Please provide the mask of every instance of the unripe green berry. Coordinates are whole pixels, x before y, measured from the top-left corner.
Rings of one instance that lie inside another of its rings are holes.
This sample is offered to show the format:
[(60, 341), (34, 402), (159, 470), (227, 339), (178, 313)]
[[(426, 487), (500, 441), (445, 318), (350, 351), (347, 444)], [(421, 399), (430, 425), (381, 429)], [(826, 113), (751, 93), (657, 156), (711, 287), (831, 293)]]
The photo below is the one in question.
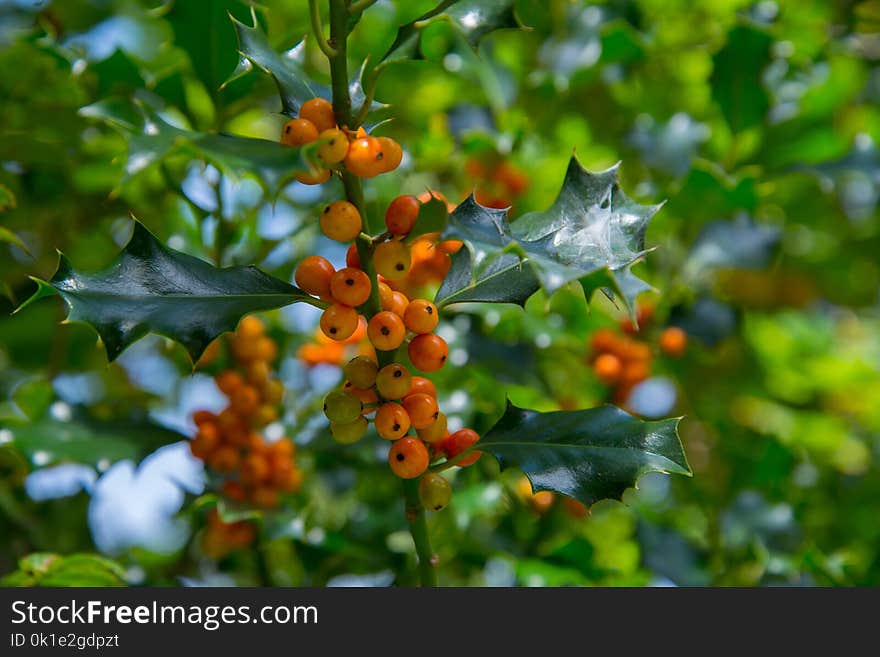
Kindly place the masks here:
[(330, 424), (331, 433), (336, 442), (343, 444), (351, 444), (359, 440), (366, 433), (368, 426), (368, 421), (362, 416), (351, 423), (343, 424), (332, 422)]
[(341, 424), (347, 424), (355, 422), (361, 415), (362, 407), (362, 403), (358, 397), (350, 393), (342, 391), (332, 391), (325, 396), (323, 406), (323, 410), (325, 415), (331, 422)]
[(419, 496), (421, 504), (425, 509), (433, 511), (438, 511), (448, 505), (451, 499), (452, 491), (451, 485), (442, 475), (434, 473), (429, 473), (424, 475), (419, 483)]
[(378, 371), (378, 366), (374, 360), (364, 356), (357, 356), (346, 364), (343, 370), (345, 376), (355, 388), (367, 389), (371, 388), (375, 383)]

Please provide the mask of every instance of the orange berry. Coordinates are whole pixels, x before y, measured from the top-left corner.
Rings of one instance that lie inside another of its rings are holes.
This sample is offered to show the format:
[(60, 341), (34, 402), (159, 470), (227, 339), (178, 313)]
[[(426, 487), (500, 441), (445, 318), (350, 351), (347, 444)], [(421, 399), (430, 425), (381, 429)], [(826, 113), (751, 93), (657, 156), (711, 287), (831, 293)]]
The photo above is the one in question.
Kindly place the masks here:
[(409, 303), (409, 301), (403, 293), (398, 291), (393, 291), (389, 310), (402, 319), (404, 316)]
[(433, 424), (439, 418), (439, 411), (436, 399), (428, 394), (422, 393), (414, 393), (406, 396), (401, 402), (410, 418), (411, 426), (417, 429), (425, 429)]
[(378, 312), (369, 322), (367, 332), (369, 340), (376, 349), (384, 351), (389, 351), (398, 348), (403, 342), (406, 335), (406, 331), (402, 319), (397, 315), (392, 312), (386, 311)]
[(260, 486), (253, 491), (251, 501), (258, 507), (264, 509), (271, 509), (277, 507), (279, 503), (279, 494), (275, 489), (267, 486)]
[(233, 480), (228, 480), (223, 483), (221, 490), (224, 496), (225, 496), (231, 500), (238, 502), (244, 502), (247, 496), (247, 491), (241, 483)]
[[(204, 432), (200, 430), (191, 440), (189, 445), (192, 455), (204, 461), (209, 459), (210, 457), (218, 447), (220, 443), (220, 438), (219, 433), (215, 428), (213, 432)], [(203, 425), (207, 427), (214, 425)]]
[(241, 476), (243, 483), (250, 485), (257, 485), (264, 481), (269, 477), (271, 473), (269, 461), (264, 455), (256, 453), (252, 453), (245, 457), (241, 465)]
[(322, 298), (330, 296), (330, 279), (336, 271), (333, 265), (326, 259), (320, 256), (312, 255), (303, 259), (297, 267), (294, 279), (296, 284), (308, 294)]
[(340, 304), (333, 304), (323, 311), (320, 321), (320, 328), (326, 336), (339, 341), (344, 340), (352, 335), (358, 327), (358, 313), (353, 307)]
[(671, 357), (676, 358), (681, 357), (684, 353), (687, 347), (688, 337), (686, 332), (680, 328), (675, 326), (671, 326), (664, 329), (660, 335), (658, 343), (661, 351)]
[(393, 472), (399, 477), (405, 479), (412, 479), (418, 477), (426, 471), (429, 464), (429, 456), (428, 451), (424, 443), (416, 438), (406, 437), (395, 442), (389, 451), (388, 462)]
[(375, 383), (378, 392), (384, 399), (399, 399), (407, 395), (412, 386), (412, 378), (407, 368), (398, 363), (390, 363), (377, 372)]
[(338, 271), (331, 277), (330, 286), (331, 295), (336, 302), (351, 306), (359, 306), (369, 300), (371, 289), (371, 284), (369, 276), (361, 270), (347, 267)]
[(311, 168), (307, 171), (301, 171), (296, 173), (294, 177), (299, 183), (306, 185), (315, 185), (325, 183), (330, 177), (332, 172), (328, 169), (318, 168)]
[(411, 361), (416, 368), (424, 372), (432, 372), (441, 369), (445, 363), (448, 357), (448, 347), (444, 339), (434, 334), (424, 334), (414, 337), (411, 341), (408, 348), (408, 353)]
[(383, 172), (383, 162), (384, 154), (380, 144), (377, 139), (367, 136), (355, 140), (350, 143), (348, 151), (344, 161), (347, 169), (356, 176), (363, 178), (373, 177)]
[(358, 269), (362, 269), (361, 263), (357, 249), (357, 245), (354, 243), (349, 246), (349, 247), (346, 253), (346, 266)]
[(267, 449), (266, 443), (263, 437), (255, 431), (253, 431), (248, 436), (246, 449), (253, 453), (264, 453)]
[(225, 473), (233, 471), (239, 465), (239, 453), (233, 446), (221, 446), (211, 455), (208, 462), (211, 468), (220, 473)]
[(318, 155), (324, 164), (331, 165), (336, 164), (342, 161), (347, 153), (349, 144), (346, 134), (342, 131), (336, 128), (333, 128), (323, 131), (317, 136), (322, 142), (318, 150)]
[(271, 379), (264, 384), (263, 392), (266, 402), (273, 404), (278, 404), (282, 401), (284, 394), (284, 384), (280, 381), (275, 379)]
[(619, 339), (617, 335), (612, 330), (605, 328), (601, 328), (593, 332), (590, 339), (591, 349), (597, 353), (612, 351), (615, 347)]
[(317, 140), (319, 135), (318, 131), (313, 122), (303, 118), (295, 118), (288, 121), (283, 128), (280, 143), (287, 146), (300, 146)]
[(362, 218), (357, 208), (351, 203), (347, 201), (336, 201), (326, 206), (320, 217), (320, 226), (323, 233), (331, 239), (341, 242), (349, 242), (358, 237), (362, 227)]
[(639, 383), (647, 379), (650, 375), (650, 365), (644, 361), (632, 361), (624, 364), (620, 379), (621, 383), (627, 385), (631, 385)]
[(383, 438), (389, 440), (397, 440), (406, 434), (411, 425), (410, 419), (403, 406), (394, 402), (388, 402), (378, 408), (374, 421), (378, 434)]
[(265, 426), (277, 420), (278, 418), (278, 411), (273, 405), (263, 404), (257, 410), (254, 417), (254, 423), (260, 427)]
[(374, 251), (374, 262), (377, 272), (384, 277), (391, 280), (402, 278), (411, 270), (412, 260), (410, 249), (403, 241), (391, 240), (377, 245)]
[(256, 341), (255, 358), (268, 364), (272, 362), (277, 358), (278, 350), (276, 342), (271, 338), (267, 336), (263, 336)]
[(437, 391), (435, 386), (432, 381), (424, 377), (418, 376), (412, 376), (412, 385), (407, 394), (424, 393), (436, 398), (437, 396)]
[(385, 217), (385, 225), (392, 234), (403, 236), (409, 234), (418, 218), (421, 205), (416, 197), (409, 195), (401, 195), (392, 200), (386, 210)]
[(406, 328), (410, 331), (419, 334), (431, 333), (436, 327), (439, 320), (438, 312), (436, 306), (429, 301), (422, 299), (415, 299), (408, 304), (403, 317)]
[(366, 337), (367, 329), (367, 323), (365, 317), (359, 315), (357, 327), (350, 337), (346, 339), (346, 343), (358, 342), (362, 340)]
[(593, 364), (594, 373), (601, 382), (607, 385), (613, 384), (619, 380), (623, 369), (623, 365), (618, 357), (609, 353), (603, 353), (598, 356)]
[[(261, 388), (264, 383), (268, 380), (271, 374), (271, 370), (268, 359), (260, 359), (252, 362), (247, 365), (247, 378), (249, 382)], [(263, 338), (260, 340), (268, 340), (272, 349), (276, 349), (274, 341), (269, 338)], [(269, 350), (268, 344), (262, 346), (262, 349)], [(258, 344), (258, 352), (261, 347)]]
[(230, 397), (245, 383), (242, 377), (237, 371), (231, 370), (224, 370), (215, 376), (215, 382), (220, 391), (228, 397)]
[(265, 326), (261, 319), (254, 315), (247, 315), (239, 323), (235, 332), (236, 336), (244, 340), (253, 340), (263, 335), (265, 331)]
[[(448, 458), (453, 458), (478, 442), (480, 437), (478, 433), (468, 427), (457, 431), (450, 435), (444, 442), (443, 446)], [(482, 452), (476, 451), (470, 454), (457, 464), (462, 467), (468, 466), (476, 462), (482, 454)]]
[(336, 120), (334, 111), (331, 103), (323, 98), (317, 97), (304, 102), (301, 107), (299, 114), (300, 118), (308, 120), (312, 122), (319, 133), (332, 129), (336, 127)]
[(292, 464), (288, 467), (277, 471), (273, 473), (272, 482), (276, 487), (285, 492), (291, 493), (296, 491), (301, 487), (302, 481), (302, 472)]
[(258, 390), (250, 385), (245, 384), (235, 391), (230, 398), (230, 406), (234, 412), (241, 416), (252, 416), (257, 410), (260, 403), (260, 398)]
[(439, 243), (436, 248), (440, 252), (444, 254), (451, 255), (458, 252), (463, 246), (463, 242), (456, 240), (447, 240)]
[(198, 426), (207, 423), (212, 423), (216, 421), (217, 417), (213, 412), (206, 410), (199, 410), (194, 413), (192, 417), (194, 423)]
[(396, 141), (387, 137), (379, 137), (377, 140), (382, 153), (381, 164), (381, 172), (383, 173), (392, 171), (398, 167), (401, 163), (403, 154), (402, 149)]
[(440, 443), (449, 435), (447, 423), (447, 417), (442, 413), (438, 413), (436, 420), (426, 427), (416, 430), (420, 439), (427, 443), (433, 444)]

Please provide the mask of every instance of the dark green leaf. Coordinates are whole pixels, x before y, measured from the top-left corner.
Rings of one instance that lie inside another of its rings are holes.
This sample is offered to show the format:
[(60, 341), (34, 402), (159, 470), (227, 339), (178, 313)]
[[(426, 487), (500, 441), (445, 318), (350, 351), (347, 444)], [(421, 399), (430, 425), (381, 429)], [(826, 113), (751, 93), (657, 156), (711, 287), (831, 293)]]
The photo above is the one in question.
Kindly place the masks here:
[(196, 74), (211, 95), (215, 97), (230, 70), (235, 67), (238, 60), (236, 49), (236, 33), (228, 18), (233, 12), (238, 13), (247, 6), (242, 0), (202, 0), (198, 2), (188, 2), (184, 0), (176, 0), (166, 18), (174, 31), (175, 43), (186, 51)]
[(181, 129), (170, 124), (151, 108), (144, 105), (110, 100), (101, 102), (82, 108), (81, 113), (86, 116), (102, 120), (119, 130), (128, 138), (129, 151), (125, 171), (127, 178), (173, 153), (183, 152), (215, 164), (225, 173), (236, 178), (255, 174), (259, 180), (270, 193), (274, 194), (298, 172), (307, 171), (312, 167), (308, 159), (316, 148), (313, 144), (301, 148), (284, 146), (272, 141), (222, 134), (211, 134)]
[[(588, 293), (600, 287), (616, 294), (631, 308), (636, 295), (649, 287), (630, 273), (629, 268), (645, 254), (644, 237), (648, 221), (660, 206), (641, 206), (630, 199), (618, 188), (616, 167), (595, 174), (586, 171), (573, 156), (561, 190), (555, 202), (547, 211), (527, 213), (512, 224), (507, 221), (507, 211), (481, 206), (471, 196), (459, 205), (450, 217), (444, 238), (463, 240), (469, 253), (474, 274), (469, 284), (482, 280), (488, 270), (498, 277), (501, 266), (494, 263), (497, 258), (505, 257), (504, 266), (512, 264), (507, 254), (517, 254), (527, 262), (542, 287), (551, 294), (568, 283), (579, 280)], [(515, 301), (525, 290), (528, 277), (519, 270), (507, 268), (518, 279), (516, 291), (509, 300)], [(467, 282), (459, 270), (455, 286), (451, 282), (444, 294), (449, 296)]]
[(11, 446), (23, 454), (31, 462), (38, 461), (43, 466), (69, 462), (97, 465), (101, 461), (114, 462), (125, 459), (136, 459), (151, 450), (184, 439), (180, 434), (150, 423), (141, 423), (131, 420), (124, 423), (88, 421), (59, 422), (51, 419), (7, 427), (12, 435)]
[(476, 49), (480, 41), (488, 34), (494, 31), (507, 28), (523, 28), (515, 13), (515, 0), (444, 0), (431, 10), (399, 28), (395, 41), (380, 61), (386, 62), (397, 61), (417, 57), (420, 38), (420, 30), (432, 22), (440, 20), (448, 21), (460, 31), (472, 48)]
[[(223, 86), (248, 74), (256, 68), (271, 76), (276, 84), (282, 105), (282, 112), (291, 117), (297, 116), (302, 103), (315, 97), (332, 98), (332, 93), (329, 87), (312, 80), (304, 69), (305, 39), (283, 53), (279, 53), (272, 48), (265, 34), (254, 19), (251, 27), (231, 17), (237, 35), (241, 57), (237, 66)], [(362, 82), (365, 67), (361, 67), (358, 75), (349, 83), (349, 92), (353, 108), (360, 108), (366, 98)], [(386, 106), (381, 103), (374, 101), (371, 106), (371, 112)]]
[(432, 196), (428, 202), (422, 204), (420, 208), (417, 220), (405, 241), (410, 242), (425, 234), (442, 232), (446, 226), (448, 220), (449, 214), (446, 203), (436, 197)]
[(479, 443), (479, 449), (490, 453), (497, 458), (502, 468), (513, 467), (521, 469), (529, 477), (534, 491), (549, 490), (570, 496), (588, 505), (605, 498), (620, 499), (626, 489), (635, 486), (641, 476), (650, 472), (691, 475), (677, 432), (678, 419), (645, 422), (611, 405), (579, 411), (558, 411), (545, 413), (519, 408), (509, 402), (505, 414)]
[(744, 215), (732, 221), (715, 221), (706, 225), (697, 238), (683, 266), (683, 276), (695, 286), (705, 281), (709, 270), (721, 268), (752, 269), (767, 266), (781, 239), (781, 232), (778, 227), (758, 224)]
[(318, 303), (300, 289), (268, 275), (252, 266), (219, 268), (197, 258), (165, 247), (140, 222), (135, 222), (132, 238), (114, 262), (104, 271), (90, 275), (77, 272), (62, 254), (56, 275), (47, 283), (39, 280), (40, 289), (25, 305), (47, 294), (51, 287), (64, 298), (69, 308), (69, 320), (86, 322), (96, 329), (104, 342), (110, 360), (115, 359), (123, 349), (149, 332), (162, 334), (183, 344), (195, 362), (210, 342), (222, 333), (233, 330), (242, 316), (257, 311), (276, 308), (300, 301)]
[(47, 380), (39, 378), (28, 381), (17, 387), (13, 395), (13, 399), (17, 407), (30, 419), (35, 420), (42, 416), (48, 409), (54, 397), (54, 392), (51, 385)]
[(513, 303), (523, 306), (529, 297), (540, 288), (540, 284), (531, 266), (514, 254), (504, 254), (496, 259), (475, 277), (469, 253), (463, 249), (452, 256), (452, 265), (434, 300), (438, 308), (461, 302), (480, 302)]
[(736, 26), (729, 32), (726, 45), (714, 56), (711, 83), (712, 95), (719, 106), (732, 131), (736, 133), (762, 123), (769, 109), (769, 96), (763, 85), (761, 76), (765, 67), (769, 62), (772, 38), (764, 32), (749, 26)]

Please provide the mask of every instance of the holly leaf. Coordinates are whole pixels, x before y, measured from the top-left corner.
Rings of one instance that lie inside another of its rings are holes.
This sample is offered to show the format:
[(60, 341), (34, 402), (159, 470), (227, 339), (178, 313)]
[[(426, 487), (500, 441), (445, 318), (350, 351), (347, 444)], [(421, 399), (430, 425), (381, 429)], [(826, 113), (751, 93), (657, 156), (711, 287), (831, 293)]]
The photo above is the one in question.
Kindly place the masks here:
[[(311, 79), (304, 67), (306, 42), (305, 38), (285, 52), (279, 53), (271, 46), (265, 33), (259, 26), (255, 16), (253, 16), (253, 25), (246, 25), (230, 15), (238, 39), (240, 58), (238, 65), (221, 87), (225, 87), (230, 83), (252, 72), (255, 68), (271, 76), (276, 83), (284, 114), (291, 117), (297, 116), (302, 103), (315, 97), (332, 98), (332, 93), (330, 88)], [(365, 69), (364, 64), (356, 77), (349, 82), (349, 94), (354, 108), (360, 108), (366, 99), (362, 81)], [(383, 103), (372, 101), (370, 113), (387, 106)]]
[(150, 165), (176, 153), (183, 153), (214, 164), (230, 177), (237, 179), (253, 175), (270, 194), (274, 195), (299, 172), (310, 171), (318, 142), (301, 147), (288, 147), (272, 141), (224, 134), (205, 133), (183, 129), (170, 124), (154, 109), (142, 103), (106, 99), (80, 109), (82, 115), (103, 121), (121, 132), (127, 139), (129, 149), (125, 170), (125, 180), (132, 177)]
[(741, 215), (732, 221), (720, 220), (708, 223), (701, 231), (691, 248), (682, 269), (684, 278), (693, 285), (705, 283), (710, 272), (720, 268), (755, 269), (765, 267), (770, 261), (781, 239), (781, 232), (779, 227), (757, 224), (746, 215)]
[(762, 123), (770, 107), (770, 98), (763, 84), (762, 75), (764, 69), (770, 60), (770, 51), (773, 40), (770, 35), (753, 27), (741, 25), (735, 27), (729, 32), (726, 45), (713, 58), (713, 69), (711, 79), (711, 87), (712, 95), (733, 132), (737, 133)]
[(432, 194), (431, 198), (420, 206), (418, 217), (410, 232), (407, 236), (404, 241), (409, 243), (426, 234), (441, 232), (445, 228), (449, 214), (446, 202), (436, 197)]
[(19, 451), (32, 463), (38, 463), (41, 467), (73, 462), (96, 466), (102, 461), (113, 463), (125, 459), (136, 459), (159, 447), (186, 439), (178, 433), (149, 422), (129, 419), (124, 423), (113, 421), (100, 421), (82, 418), (67, 422), (46, 419), (11, 424), (7, 427), (11, 435), (10, 446)]
[(502, 29), (529, 29), (520, 22), (514, 8), (515, 0), (445, 0), (434, 8), (399, 28), (395, 40), (380, 61), (380, 65), (385, 62), (399, 61), (418, 57), (422, 29), (436, 21), (445, 21), (453, 25), (462, 35), (471, 47), (476, 50), (481, 40), (490, 33)]
[(540, 283), (531, 266), (517, 255), (508, 253), (497, 258), (477, 276), (474, 275), (469, 253), (462, 249), (452, 256), (452, 263), (448, 273), (434, 299), (435, 304), (440, 308), (456, 303), (471, 302), (514, 303), (521, 306), (540, 288)]
[(57, 272), (49, 282), (36, 279), (39, 289), (22, 307), (54, 292), (62, 296), (69, 309), (68, 321), (82, 321), (93, 326), (104, 342), (109, 359), (113, 360), (129, 345), (150, 332), (161, 334), (182, 343), (195, 363), (211, 341), (224, 332), (232, 331), (241, 317), (249, 313), (276, 308), (298, 302), (321, 304), (298, 288), (268, 275), (253, 266), (218, 268), (197, 258), (164, 246), (140, 223), (136, 221), (132, 238), (117, 258), (107, 269), (95, 274), (84, 274), (76, 271), (62, 254)]
[(620, 499), (627, 488), (635, 487), (639, 478), (650, 472), (692, 475), (677, 433), (679, 418), (656, 421), (643, 421), (611, 405), (576, 411), (559, 411), (543, 413), (516, 407), (509, 400), (504, 415), (479, 443), (479, 449), (495, 456), (502, 469), (514, 467), (522, 470), (532, 483), (533, 491), (548, 490), (570, 496), (589, 506), (603, 498)]
[(648, 252), (644, 247), (644, 237), (649, 219), (661, 206), (645, 206), (635, 203), (622, 192), (617, 181), (617, 166), (598, 173), (587, 172), (573, 156), (559, 195), (549, 210), (525, 214), (512, 224), (508, 221), (507, 211), (482, 206), (471, 196), (459, 205), (450, 216), (443, 238), (463, 240), (469, 254), (473, 274), (469, 280), (461, 274), (447, 285), (443, 296), (453, 296), (463, 286), (474, 286), (489, 274), (497, 277), (502, 266), (494, 263), (500, 257), (520, 285), (511, 288), (511, 301), (517, 302), (524, 290), (525, 275), (510, 266), (509, 254), (516, 254), (529, 265), (540, 286), (550, 294), (572, 281), (580, 281), (588, 296), (597, 288), (621, 298), (631, 310), (636, 296), (650, 287), (631, 273), (630, 267)]

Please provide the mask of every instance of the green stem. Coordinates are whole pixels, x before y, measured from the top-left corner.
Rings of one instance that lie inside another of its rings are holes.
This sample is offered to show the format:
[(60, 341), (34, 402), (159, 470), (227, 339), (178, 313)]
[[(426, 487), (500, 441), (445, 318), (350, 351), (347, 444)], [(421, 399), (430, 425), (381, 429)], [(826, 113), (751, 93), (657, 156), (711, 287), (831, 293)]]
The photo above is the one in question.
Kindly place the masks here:
[(317, 0), (309, 0), (311, 24), (316, 41), (319, 47), (326, 56), (331, 59), (337, 55), (337, 51), (328, 43), (324, 36), (320, 13)]
[(349, 10), (350, 14), (356, 14), (362, 12), (378, 1), (376, 0), (357, 0), (350, 5)]
[(420, 502), (418, 492), (419, 478), (402, 480), (406, 507), (405, 512), (410, 531), (414, 541), (418, 558), (420, 581), (423, 587), (437, 587), (436, 558), (431, 546), (427, 525), (425, 511)]

